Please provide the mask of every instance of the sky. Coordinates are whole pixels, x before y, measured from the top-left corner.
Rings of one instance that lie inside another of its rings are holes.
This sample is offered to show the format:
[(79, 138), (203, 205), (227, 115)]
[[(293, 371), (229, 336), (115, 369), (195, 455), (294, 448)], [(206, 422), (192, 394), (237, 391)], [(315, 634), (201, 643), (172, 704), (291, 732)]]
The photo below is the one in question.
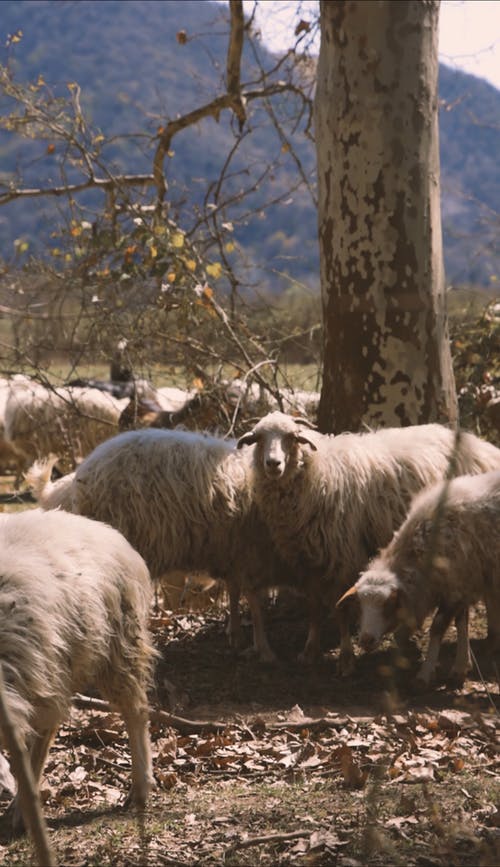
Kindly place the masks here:
[[(500, 0), (442, 0), (440, 12), (439, 52), (441, 61), (447, 65), (485, 79), (500, 90)], [(286, 50), (293, 42), (293, 31), (298, 19), (293, 15), (298, 5), (297, 0), (262, 0), (259, 4), (260, 15), (257, 19), (264, 41), (271, 50), (276, 51)], [(317, 6), (316, 0), (302, 0), (302, 17), (306, 19)], [(245, 12), (250, 13), (254, 5), (253, 0), (244, 0)]]

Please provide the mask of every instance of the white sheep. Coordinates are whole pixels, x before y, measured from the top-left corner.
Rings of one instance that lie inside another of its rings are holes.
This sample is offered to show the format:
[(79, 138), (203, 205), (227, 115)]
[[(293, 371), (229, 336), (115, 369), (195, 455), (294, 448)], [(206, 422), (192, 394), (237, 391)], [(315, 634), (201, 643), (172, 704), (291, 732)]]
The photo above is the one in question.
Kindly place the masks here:
[[(143, 807), (154, 781), (148, 727), (148, 704), (146, 691), (150, 681), (154, 651), (147, 629), (151, 592), (149, 573), (143, 560), (117, 531), (101, 523), (61, 511), (36, 510), (0, 515), (0, 657), (6, 688), (6, 701), (10, 716), (21, 738), (29, 749), (34, 778), (38, 784), (50, 745), (62, 720), (68, 714), (73, 694), (91, 684), (123, 715), (128, 734), (132, 761), (131, 801)], [(13, 803), (13, 822), (16, 830), (22, 830), (22, 818), (16, 798)]]
[(120, 400), (107, 393), (97, 389), (64, 387), (51, 389), (26, 378), (11, 380), (5, 408), (5, 437), (24, 457), (24, 469), (36, 459), (55, 453), (59, 455), (59, 464), (63, 470), (73, 469), (77, 460), (87, 454), (100, 442), (118, 432), (119, 417), (128, 400)]
[(319, 400), (319, 392), (297, 391), (287, 388), (279, 390), (280, 404), (277, 397), (258, 383), (251, 383), (241, 379), (234, 379), (230, 381), (222, 380), (191, 394), (181, 407), (171, 412), (158, 413), (157, 417), (148, 412), (148, 406), (140, 407), (139, 416), (143, 426), (165, 427), (169, 429), (180, 427), (184, 429), (210, 431), (217, 434), (243, 431), (246, 425), (245, 419), (252, 418), (282, 406), (289, 412), (316, 417)]
[(180, 410), (186, 403), (195, 394), (195, 390), (187, 390), (172, 386), (161, 386), (156, 388), (153, 397), (158, 403), (162, 410), (170, 412), (174, 412)]
[(275, 659), (264, 630), (260, 598), (262, 589), (290, 580), (291, 569), (283, 566), (276, 554), (265, 525), (260, 521), (249, 482), (249, 461), (247, 455), (236, 451), (235, 442), (203, 434), (177, 430), (145, 429), (123, 433), (101, 444), (81, 463), (74, 474), (50, 483), (50, 464), (35, 465), (26, 477), (41, 506), (48, 509), (60, 507), (106, 522), (117, 528), (146, 560), (153, 579), (161, 581), (170, 570), (203, 571), (226, 582), (229, 590), (231, 638), (237, 646), (241, 643), (238, 603), (240, 590), (246, 595), (252, 615), (255, 649), (263, 660)]
[(157, 389), (152, 388), (147, 396), (143, 395), (137, 392), (130, 396), (129, 401), (121, 413), (118, 426), (120, 431), (146, 427), (171, 428), (175, 426), (172, 419), (175, 414), (182, 411), (183, 407), (189, 403), (195, 393), (186, 391), (176, 387), (161, 387)]
[[(238, 447), (255, 444), (253, 455), (253, 482), (256, 501), (278, 551), (308, 595), (310, 610), (309, 632), (303, 655), (306, 660), (318, 655), (322, 611), (333, 609), (335, 600), (353, 584), (371, 556), (390, 541), (395, 530), (404, 520), (413, 495), (426, 486), (444, 478), (447, 473), (476, 473), (500, 468), (500, 449), (465, 432), (456, 440), (454, 432), (438, 424), (386, 429), (360, 434), (323, 435), (311, 429), (307, 421), (275, 411), (261, 419), (254, 428), (239, 439)], [(339, 669), (344, 675), (352, 670), (354, 659), (348, 619), (339, 608), (340, 646)]]
[(5, 378), (0, 378), (0, 472), (5, 473), (12, 469), (19, 471), (24, 462), (23, 456), (5, 436), (5, 410), (10, 391), (10, 380)]
[(389, 544), (369, 565), (367, 569), (336, 605), (342, 606), (346, 598), (353, 597), (359, 602), (361, 614), (359, 642), (366, 651), (375, 650), (385, 633), (402, 626), (411, 633), (437, 608), (430, 632), (430, 640), (426, 656), (418, 676), (426, 685), (433, 679), (444, 633), (454, 617), (457, 625), (457, 648), (452, 674), (462, 683), (470, 666), (470, 656), (468, 636), (468, 612), (470, 605), (482, 599), (486, 606), (490, 636), (496, 645), (500, 639), (500, 470), (473, 476), (462, 476), (437, 484), (416, 496), (406, 519)]

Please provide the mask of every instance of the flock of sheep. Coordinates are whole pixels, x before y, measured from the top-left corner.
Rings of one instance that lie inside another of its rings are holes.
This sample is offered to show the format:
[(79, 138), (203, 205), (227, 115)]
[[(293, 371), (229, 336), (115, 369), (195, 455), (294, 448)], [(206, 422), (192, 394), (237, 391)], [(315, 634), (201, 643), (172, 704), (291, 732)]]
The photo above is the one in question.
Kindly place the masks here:
[[(155, 387), (146, 379), (109, 380), (75, 379), (63, 386), (53, 387), (20, 374), (9, 378), (0, 378), (0, 472), (14, 466), (18, 483), (27, 468), (37, 459), (55, 454), (59, 469), (65, 473), (103, 440), (123, 430), (145, 426), (171, 428), (181, 425), (193, 429), (223, 429), (238, 417), (256, 416), (279, 405), (277, 400), (254, 383), (237, 380), (221, 383), (215, 391), (186, 390), (176, 387)], [(319, 399), (319, 393), (282, 389), (280, 393), (281, 408), (297, 413), (314, 413)]]
[[(235, 647), (243, 645), (238, 602), (244, 594), (252, 615), (254, 649), (263, 661), (276, 658), (265, 629), (263, 603), (270, 588), (286, 585), (306, 597), (310, 623), (302, 658), (311, 662), (319, 656), (324, 613), (337, 616), (340, 633), (339, 669), (344, 676), (354, 669), (351, 627), (360, 616), (360, 646), (373, 650), (386, 632), (393, 630), (401, 643), (434, 612), (427, 655), (418, 676), (427, 684), (434, 676), (442, 635), (453, 618), (457, 625), (457, 653), (453, 672), (462, 682), (470, 665), (468, 611), (473, 602), (485, 601), (490, 638), (498, 643), (500, 599), (500, 449), (467, 432), (458, 434), (437, 424), (335, 436), (320, 434), (308, 419), (273, 409), (237, 439), (157, 425), (156, 409), (137, 416), (153, 425), (118, 433), (124, 407), (158, 400), (157, 393), (118, 397), (101, 390), (116, 416), (93, 442), (84, 424), (104, 422), (96, 401), (92, 414), (82, 410), (84, 395), (99, 390), (87, 384), (67, 386), (48, 398), (29, 437), (15, 436), (14, 416), (29, 391), (40, 405), (43, 387), (20, 378), (7, 386), (4, 436), (22, 458), (26, 478), (40, 507), (0, 518), (0, 654), (11, 715), (29, 750), (35, 776), (38, 781), (50, 743), (69, 707), (72, 695), (93, 683), (126, 720), (132, 758), (132, 801), (143, 806), (153, 782), (148, 726), (147, 695), (155, 654), (147, 626), (153, 584), (166, 584), (171, 570), (200, 570), (224, 581), (228, 587), (230, 636)], [(65, 442), (77, 444), (81, 460), (55, 482), (50, 478), (55, 456)], [(160, 409), (168, 426), (180, 408), (190, 405), (192, 394), (180, 406)], [(80, 408), (75, 427), (64, 421), (69, 406)], [(15, 829), (23, 827), (19, 806), (13, 803)]]

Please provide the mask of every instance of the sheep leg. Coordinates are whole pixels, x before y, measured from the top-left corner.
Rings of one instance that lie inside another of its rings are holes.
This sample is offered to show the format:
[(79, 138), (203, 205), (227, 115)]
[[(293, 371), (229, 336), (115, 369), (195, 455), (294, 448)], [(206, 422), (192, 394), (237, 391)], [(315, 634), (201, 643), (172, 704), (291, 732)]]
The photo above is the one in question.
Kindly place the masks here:
[(131, 755), (132, 771), (132, 784), (130, 792), (126, 800), (126, 806), (133, 804), (141, 809), (145, 806), (151, 789), (155, 787), (148, 722), (149, 715), (146, 694), (142, 697), (134, 696), (134, 705), (131, 701), (127, 708), (121, 708), (127, 731)]
[(230, 646), (236, 649), (241, 648), (243, 641), (239, 604), (240, 598), (240, 584), (236, 581), (232, 580), (227, 582), (229, 598), (229, 621), (227, 629), (227, 633), (229, 640)]
[(438, 661), (440, 649), (443, 637), (453, 617), (453, 610), (439, 607), (435, 615), (430, 630), (430, 638), (426, 656), (417, 676), (417, 680), (422, 682), (424, 685), (428, 685), (434, 676)]
[(340, 650), (338, 664), (338, 671), (340, 675), (344, 677), (353, 673), (355, 663), (355, 659), (349, 623), (349, 618), (340, 613), (339, 618), (340, 642)]
[[(49, 749), (59, 726), (59, 720), (58, 723), (49, 728), (45, 731), (34, 736), (30, 748), (30, 763), (35, 784), (38, 790), (39, 782)], [(8, 812), (12, 814), (12, 827), (14, 835), (21, 835), (25, 830), (25, 825), (21, 809), (19, 796), (17, 793), (9, 807)]]
[(415, 659), (418, 652), (417, 648), (412, 638), (412, 631), (409, 627), (402, 625), (397, 628), (394, 633), (394, 636), (397, 648), (395, 663), (397, 667), (404, 669), (408, 668), (411, 659)]
[(308, 592), (309, 622), (308, 634), (304, 648), (298, 657), (300, 662), (312, 663), (318, 660), (321, 650), (321, 635), (322, 605), (321, 596), (318, 589), (314, 583), (312, 583)]
[(500, 589), (491, 588), (486, 585), (484, 599), (486, 609), (488, 629), (487, 636), (487, 640), (493, 651), (496, 652), (500, 649), (500, 626), (498, 620), (498, 612), (500, 609)]
[(469, 633), (468, 629), (469, 621), (469, 609), (467, 606), (459, 609), (455, 616), (455, 621), (457, 633), (457, 641), (455, 661), (451, 670), (451, 677), (462, 685), (468, 672), (472, 666), (469, 639)]
[(245, 595), (251, 612), (253, 631), (253, 649), (257, 654), (259, 659), (264, 662), (276, 662), (277, 658), (268, 641), (265, 629), (262, 607), (259, 593), (252, 590), (245, 590)]

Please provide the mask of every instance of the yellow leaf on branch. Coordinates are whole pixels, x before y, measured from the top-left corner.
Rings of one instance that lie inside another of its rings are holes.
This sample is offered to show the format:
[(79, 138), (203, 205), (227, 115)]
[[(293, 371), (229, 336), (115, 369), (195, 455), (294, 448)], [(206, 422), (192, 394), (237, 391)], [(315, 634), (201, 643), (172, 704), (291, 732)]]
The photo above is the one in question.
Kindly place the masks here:
[(172, 235), (171, 242), (173, 247), (179, 249), (183, 247), (184, 245), (184, 236), (181, 232), (177, 232)]
[(207, 274), (215, 279), (217, 279), (221, 276), (222, 272), (222, 267), (220, 262), (216, 262), (210, 264), (206, 266), (206, 270)]

